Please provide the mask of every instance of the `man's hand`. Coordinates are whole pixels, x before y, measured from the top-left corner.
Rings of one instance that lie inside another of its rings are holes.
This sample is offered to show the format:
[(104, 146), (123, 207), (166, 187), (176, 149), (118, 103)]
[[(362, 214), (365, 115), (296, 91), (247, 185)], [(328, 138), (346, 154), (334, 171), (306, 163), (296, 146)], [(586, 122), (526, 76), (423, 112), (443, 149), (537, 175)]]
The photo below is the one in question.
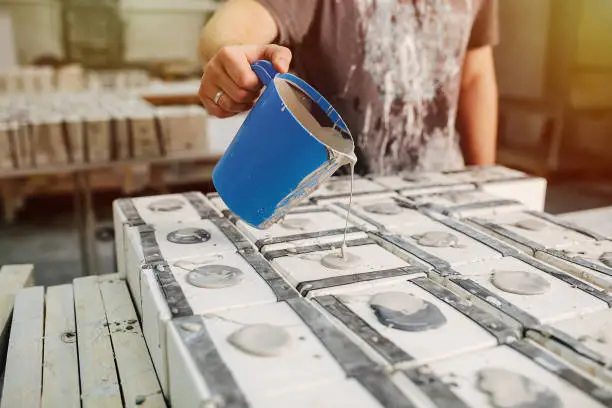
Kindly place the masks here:
[[(284, 73), (288, 71), (292, 56), (291, 51), (287, 48), (276, 45), (246, 45), (242, 46), (227, 46), (220, 49), (208, 62), (205, 66), (199, 92), (199, 97), (207, 110), (211, 115), (221, 118), (229, 117), (251, 108), (258, 97), (262, 85), (257, 76), (251, 69), (250, 64), (261, 59), (269, 60), (280, 73)], [(215, 97), (220, 90), (222, 94), (216, 104), (214, 101)]]

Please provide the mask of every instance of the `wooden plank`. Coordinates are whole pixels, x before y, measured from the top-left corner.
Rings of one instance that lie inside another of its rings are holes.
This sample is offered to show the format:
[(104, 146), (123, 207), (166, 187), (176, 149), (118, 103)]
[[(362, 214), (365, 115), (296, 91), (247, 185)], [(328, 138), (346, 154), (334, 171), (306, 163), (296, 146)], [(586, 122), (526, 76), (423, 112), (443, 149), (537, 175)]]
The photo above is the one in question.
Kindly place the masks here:
[(4, 359), (8, 338), (10, 318), (13, 309), (14, 299), (16, 292), (24, 287), (33, 285), (33, 265), (5, 265), (0, 270), (0, 367), (4, 366)]
[(15, 297), (15, 306), (8, 351), (3, 394), (0, 404), (0, 408), (31, 407), (36, 407), (40, 405), (40, 400), (42, 380), (42, 370), (44, 307), (44, 287), (34, 287), (20, 290)]
[(84, 408), (111, 407), (122, 407), (122, 400), (117, 375), (108, 325), (97, 276), (74, 279), (74, 296), (76, 316), (82, 404)]
[(79, 374), (73, 290), (72, 285), (48, 287), (46, 297), (46, 310), (45, 327), (43, 373), (42, 408), (65, 407), (63, 408), (80, 407), (80, 397)]
[(112, 342), (116, 358), (121, 385), (125, 403), (129, 407), (135, 406), (142, 407), (162, 407), (166, 406), (161, 390), (137, 317), (126, 283), (122, 280), (100, 282), (100, 287), (110, 329)]

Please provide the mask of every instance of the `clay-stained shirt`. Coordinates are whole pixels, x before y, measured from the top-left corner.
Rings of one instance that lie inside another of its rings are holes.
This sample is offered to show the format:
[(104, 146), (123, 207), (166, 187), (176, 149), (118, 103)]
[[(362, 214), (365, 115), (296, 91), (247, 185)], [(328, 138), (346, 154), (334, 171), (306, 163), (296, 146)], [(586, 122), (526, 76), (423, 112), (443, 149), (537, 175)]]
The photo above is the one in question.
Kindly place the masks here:
[(456, 118), (462, 65), (466, 50), (496, 44), (498, 36), (496, 0), (257, 0), (269, 11), (279, 27), (278, 42), (292, 49), (294, 58), (291, 69), (321, 92), (338, 111), (347, 123), (356, 141), (359, 173), (396, 174), (405, 171), (440, 171), (461, 167), (463, 163), (456, 127)]

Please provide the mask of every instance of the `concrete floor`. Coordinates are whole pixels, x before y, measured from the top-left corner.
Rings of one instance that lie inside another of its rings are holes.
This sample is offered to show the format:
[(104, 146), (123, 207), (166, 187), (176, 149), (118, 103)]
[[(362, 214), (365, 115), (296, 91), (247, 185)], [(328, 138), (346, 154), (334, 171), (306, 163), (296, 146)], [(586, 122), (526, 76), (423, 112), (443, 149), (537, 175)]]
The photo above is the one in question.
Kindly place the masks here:
[[(35, 276), (37, 284), (48, 286), (71, 282), (74, 278), (84, 275), (80, 257), (79, 240), (72, 218), (72, 203), (69, 197), (36, 199), (30, 200), (14, 225), (0, 225), (0, 265), (14, 263), (35, 263)], [(546, 207), (546, 211), (555, 214), (607, 206), (612, 206), (612, 185), (573, 183), (549, 185)], [(114, 260), (114, 246), (112, 240), (97, 240), (97, 247), (100, 273), (115, 273)], [(112, 232), (112, 217), (111, 206), (113, 195), (96, 196), (97, 215), (100, 227)]]

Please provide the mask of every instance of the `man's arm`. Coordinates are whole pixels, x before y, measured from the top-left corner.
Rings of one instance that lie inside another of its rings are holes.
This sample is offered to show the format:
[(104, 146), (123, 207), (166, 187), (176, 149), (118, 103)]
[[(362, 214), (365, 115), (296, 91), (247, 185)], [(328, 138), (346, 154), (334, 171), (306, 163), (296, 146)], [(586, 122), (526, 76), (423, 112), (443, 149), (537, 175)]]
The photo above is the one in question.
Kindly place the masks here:
[(272, 62), (277, 70), (282, 73), (287, 72), (292, 57), (289, 49), (276, 45), (269, 44), (278, 36), (278, 28), (272, 16), (261, 4), (254, 0), (229, 0), (219, 9), (202, 30), (199, 43), (199, 52), (204, 71), (199, 91), (200, 100), (210, 114), (222, 118), (250, 109), (257, 98), (262, 85), (256, 75), (252, 70), (250, 64), (260, 59), (266, 59)]
[(199, 41), (199, 55), (203, 66), (224, 46), (243, 45), (247, 44), (254, 45), (271, 44), (278, 37), (278, 28), (273, 18), (265, 7), (255, 0), (227, 0), (210, 19), (202, 30)]
[(498, 98), (492, 49), (491, 45), (468, 50), (465, 58), (462, 75), (458, 112), (458, 128), (460, 135), (461, 146), (466, 164), (471, 165), (490, 165), (495, 163), (496, 157), (497, 134)]

